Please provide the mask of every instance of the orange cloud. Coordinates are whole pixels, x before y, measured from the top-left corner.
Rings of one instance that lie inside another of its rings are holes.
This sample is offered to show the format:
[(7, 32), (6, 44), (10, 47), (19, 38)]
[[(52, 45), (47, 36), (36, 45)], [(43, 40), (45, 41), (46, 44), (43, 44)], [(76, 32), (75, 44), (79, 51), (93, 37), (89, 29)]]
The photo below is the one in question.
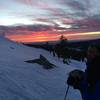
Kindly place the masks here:
[[(22, 42), (39, 42), (54, 41), (59, 40), (59, 39), (62, 34), (55, 32), (45, 31), (41, 31), (43, 32), (32, 32), (28, 34), (24, 35), (19, 34), (17, 35), (13, 34), (15, 35), (11, 35), (5, 36), (8, 38), (15, 41)], [(69, 40), (76, 40), (87, 39), (100, 38), (100, 32), (89, 32), (79, 33), (75, 33), (71, 32), (73, 33), (69, 32), (71, 33), (65, 32), (63, 32), (63, 35)]]
[(31, 34), (21, 35), (22, 34), (16, 35), (11, 35), (5, 36), (8, 38), (15, 41), (22, 42), (38, 42), (49, 41), (53, 41), (58, 40), (59, 34), (55, 33), (57, 34), (53, 34), (46, 31), (47, 32), (42, 31), (44, 32), (32, 32)]

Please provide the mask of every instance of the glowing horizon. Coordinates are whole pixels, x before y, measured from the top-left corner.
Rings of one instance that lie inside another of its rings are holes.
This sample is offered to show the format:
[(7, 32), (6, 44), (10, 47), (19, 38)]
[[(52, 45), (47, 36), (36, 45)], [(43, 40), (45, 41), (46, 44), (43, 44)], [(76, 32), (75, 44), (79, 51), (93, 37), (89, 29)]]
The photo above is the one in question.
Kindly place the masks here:
[(92, 32), (78, 33), (74, 33), (66, 34), (66, 32), (62, 34), (55, 33), (56, 34), (52, 33), (54, 34), (51, 34), (47, 32), (38, 32), (35, 34), (33, 33), (29, 35), (24, 35), (24, 38), (23, 35), (18, 34), (20, 35), (13, 35), (9, 36), (11, 35), (7, 36), (6, 37), (14, 41), (26, 43), (31, 42), (43, 42), (54, 41), (58, 41), (61, 35), (63, 35), (69, 40), (84, 40), (91, 39), (95, 39), (99, 37), (100, 37), (100, 32)]

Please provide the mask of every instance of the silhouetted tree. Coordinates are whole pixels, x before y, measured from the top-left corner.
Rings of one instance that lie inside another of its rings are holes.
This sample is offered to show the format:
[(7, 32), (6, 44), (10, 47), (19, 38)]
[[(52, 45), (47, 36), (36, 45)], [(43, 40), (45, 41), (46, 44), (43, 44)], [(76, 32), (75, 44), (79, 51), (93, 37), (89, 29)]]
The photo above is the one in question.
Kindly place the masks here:
[(63, 46), (67, 46), (68, 41), (66, 37), (63, 35), (61, 35), (60, 38), (60, 45)]

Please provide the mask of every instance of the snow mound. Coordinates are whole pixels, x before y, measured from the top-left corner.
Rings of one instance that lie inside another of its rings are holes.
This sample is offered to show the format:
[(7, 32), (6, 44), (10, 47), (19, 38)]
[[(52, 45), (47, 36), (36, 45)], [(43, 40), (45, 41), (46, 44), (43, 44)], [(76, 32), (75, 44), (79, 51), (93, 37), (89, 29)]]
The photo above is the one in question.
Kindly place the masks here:
[[(0, 100), (63, 100), (66, 90), (66, 80), (68, 76), (68, 73), (72, 70), (77, 68), (69, 65), (67, 65), (62, 63), (62, 61), (55, 57), (55, 58), (48, 52), (44, 50), (40, 49), (33, 48), (25, 46), (21, 44), (14, 42), (2, 37), (0, 37)], [(38, 58), (40, 55), (41, 54), (44, 56), (51, 62), (57, 66), (56, 68), (50, 70), (46, 70), (41, 67), (40, 65), (36, 64), (31, 64), (24, 62), (24, 61)], [(70, 89), (68, 95), (68, 100), (81, 100), (81, 97), (79, 91), (75, 90), (73, 90), (70, 86)], [(75, 65), (79, 64), (79, 62), (75, 62), (74, 60)], [(84, 64), (81, 64), (79, 65), (84, 66)]]

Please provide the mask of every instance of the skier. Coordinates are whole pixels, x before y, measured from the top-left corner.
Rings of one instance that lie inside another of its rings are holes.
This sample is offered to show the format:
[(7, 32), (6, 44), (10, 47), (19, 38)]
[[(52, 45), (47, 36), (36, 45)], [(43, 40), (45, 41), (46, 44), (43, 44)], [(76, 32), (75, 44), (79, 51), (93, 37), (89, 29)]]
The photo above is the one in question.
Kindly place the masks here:
[(67, 82), (67, 84), (73, 86), (73, 88), (78, 89), (79, 89), (82, 96), (82, 99), (85, 100), (100, 100), (100, 54), (99, 50), (100, 50), (96, 45), (92, 45), (88, 47), (87, 54), (87, 64), (86, 62), (87, 67), (85, 71), (86, 72), (83, 72), (79, 70), (75, 70), (71, 72), (70, 72)]

